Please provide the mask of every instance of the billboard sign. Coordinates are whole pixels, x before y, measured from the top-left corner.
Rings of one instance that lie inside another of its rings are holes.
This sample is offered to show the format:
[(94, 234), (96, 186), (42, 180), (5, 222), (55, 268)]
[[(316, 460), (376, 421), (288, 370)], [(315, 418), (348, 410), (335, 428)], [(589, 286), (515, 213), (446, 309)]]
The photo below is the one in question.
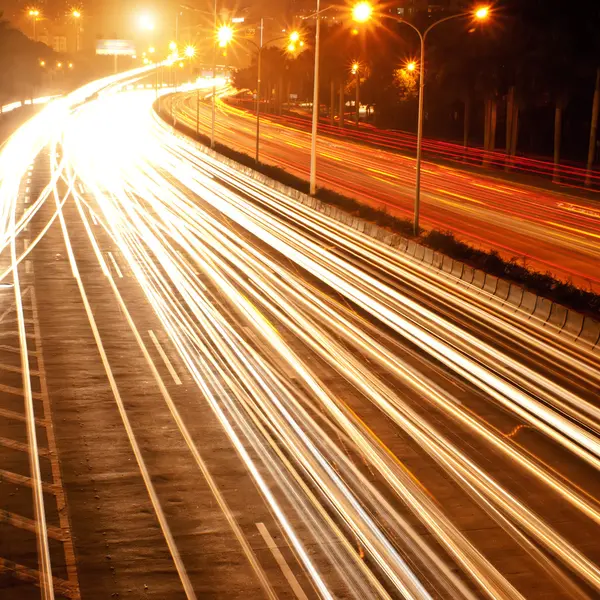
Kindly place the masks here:
[(99, 55), (126, 56), (132, 56), (136, 54), (135, 46), (132, 40), (98, 40), (96, 46), (96, 54)]

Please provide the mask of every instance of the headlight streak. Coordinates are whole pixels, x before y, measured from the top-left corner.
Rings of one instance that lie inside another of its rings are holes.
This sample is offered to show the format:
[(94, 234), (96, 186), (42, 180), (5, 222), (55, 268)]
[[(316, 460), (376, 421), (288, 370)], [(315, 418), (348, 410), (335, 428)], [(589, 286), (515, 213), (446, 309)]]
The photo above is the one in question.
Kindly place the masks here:
[[(110, 214), (106, 214), (106, 222), (115, 223), (119, 222), (115, 219), (115, 216)], [(142, 237), (145, 241), (147, 241), (152, 238), (150, 236), (147, 231)], [(132, 264), (132, 266), (135, 271), (135, 264)], [(90, 187), (89, 185), (88, 183), (88, 187)]]
[[(394, 394), (383, 386), (378, 385), (369, 375), (362, 372), (359, 364), (352, 360), (342, 348), (329, 341), (329, 354), (325, 353), (324, 357), (336, 368), (345, 374), (360, 389), (386, 412), (423, 447), (431, 447), (430, 454), (454, 474), (456, 478), (463, 478), (478, 495), (483, 494), (510, 512), (515, 520), (562, 558), (567, 563), (597, 584), (600, 580), (599, 575), (594, 565), (585, 559), (566, 542), (549, 529), (521, 504), (512, 497), (446, 441), (443, 436), (430, 425), (424, 428), (419, 423), (418, 416), (403, 406), (404, 413), (409, 415), (400, 417), (390, 406), (399, 403), (393, 401)], [(264, 298), (276, 298), (276, 304), (266, 303), (269, 312), (276, 315), (300, 337), (319, 351), (318, 345), (314, 341), (322, 338), (322, 333), (317, 330), (289, 305), (283, 295), (279, 295), (271, 288), (266, 288)], [(227, 281), (236, 281), (237, 286), (252, 294), (241, 278), (231, 271), (227, 279), (219, 278), (214, 281), (222, 291), (229, 287)], [(298, 328), (291, 323), (277, 310), (276, 305), (284, 306), (289, 313), (293, 314), (299, 323)], [(229, 293), (233, 295), (232, 304), (239, 305), (243, 302), (243, 298), (235, 298), (233, 287)], [(234, 261), (223, 246), (217, 250), (230, 261)], [(261, 278), (249, 276), (253, 283), (261, 286)], [(276, 349), (278, 355), (285, 357), (285, 351), (280, 345)], [(324, 405), (330, 404), (333, 400), (321, 395)], [(214, 232), (202, 237), (208, 240), (216, 239)], [(252, 268), (249, 264), (239, 266), (247, 273)], [(356, 443), (365, 451), (365, 441)], [(219, 259), (214, 255), (211, 260), (212, 265)], [(313, 384), (313, 391), (323, 393)], [(387, 400), (382, 399), (381, 392), (387, 396)], [(356, 442), (356, 435), (349, 434)], [(271, 335), (271, 331), (268, 327), (265, 331)], [(287, 359), (293, 365), (295, 359)], [(398, 490), (398, 486), (390, 482), (393, 487)], [(277, 343), (271, 338), (271, 344)], [(202, 270), (208, 273), (209, 269)]]
[[(299, 359), (264, 317), (269, 314), (284, 324), (401, 427), (432, 457), (563, 586), (571, 585), (520, 530), (520, 526), (596, 589), (600, 589), (600, 573), (586, 558), (410, 408), (404, 399), (368, 373), (352, 352), (336, 341), (331, 332), (393, 373), (440, 410), (493, 445), (598, 523), (598, 507), (466, 410), (455, 399), (370, 336), (358, 316), (311, 288), (299, 275), (281, 279), (280, 266), (201, 209), (165, 178), (165, 171), (220, 212), (360, 306), (498, 402), (598, 468), (598, 438), (572, 421), (585, 423), (596, 433), (598, 421), (595, 407), (486, 344), (374, 278), (357, 263), (379, 262), (390, 274), (406, 277), (435, 295), (443, 288), (458, 308), (459, 297), (471, 294), (422, 268), (398, 259), (393, 252), (306, 208), (293, 205), (288, 199), (205, 157), (161, 127), (138, 131), (136, 146), (106, 148), (85, 146), (85, 129), (93, 131), (93, 113), (106, 114), (107, 102), (125, 108), (128, 101), (106, 98), (85, 109), (67, 126), (63, 148), (69, 165), (66, 181), (91, 239), (94, 235), (82, 212), (74, 172), (86, 183), (102, 214), (101, 224), (117, 245), (183, 359), (278, 518), (297, 555), (324, 598), (332, 593), (306, 552), (304, 537), (299, 535), (258, 470), (238, 433), (251, 445), (317, 540), (330, 530), (344, 545), (329, 557), (342, 578), (350, 560), (361, 576), (347, 574), (346, 583), (375, 596), (386, 596), (370, 572), (302, 481), (305, 472), (396, 588), (416, 598), (428, 595), (369, 514), (377, 514), (397, 534), (411, 537), (410, 528), (390, 506), (376, 506), (381, 497), (308, 412), (309, 405), (325, 407), (332, 426), (339, 427), (356, 450), (430, 528), (482, 591), (492, 598), (517, 598), (519, 594), (465, 539), (339, 398), (331, 395), (308, 366)], [(269, 344), (274, 357), (295, 369), (309, 394), (293, 393), (277, 373), (277, 365), (261, 357), (231, 326), (231, 309)], [(422, 541), (412, 538), (411, 549), (447, 589), (467, 598), (470, 592)], [(510, 332), (510, 327), (477, 300), (465, 307), (474, 316)], [(221, 305), (194, 273), (197, 267), (232, 307)], [(351, 256), (346, 260), (318, 245), (318, 239), (329, 239)], [(119, 293), (106, 264), (98, 254), (102, 270)], [(278, 446), (285, 446), (297, 465), (292, 465)], [(583, 371), (573, 354), (564, 359)], [(192, 258), (192, 266), (177, 252), (179, 248)], [(599, 380), (597, 371), (589, 372), (590, 381)], [(223, 187), (214, 177), (227, 181), (230, 188)], [(583, 595), (575, 586), (571, 597)], [(254, 199), (251, 204), (236, 189)], [(56, 214), (62, 214), (58, 196)]]
[[(230, 192), (226, 193), (221, 197), (193, 181), (183, 181), (188, 188), (261, 240), (312, 273), (337, 291), (375, 316), (402, 335), (461, 375), (504, 406), (567, 447), (596, 468), (600, 467), (600, 442), (594, 436), (493, 373), (454, 347), (462, 345), (464, 339), (476, 348), (481, 345), (466, 332), (455, 327), (436, 316), (413, 301), (369, 276), (308, 239), (302, 239), (302, 252), (294, 243), (298, 236), (291, 228), (262, 213), (255, 220), (252, 215), (257, 210)], [(447, 330), (453, 335), (450, 343), (444, 341), (430, 330), (434, 324)], [(424, 326), (417, 325), (418, 315), (422, 315), (430, 321)], [(497, 359), (501, 357), (499, 353), (487, 348), (488, 353)], [(410, 317), (403, 316), (404, 310), (409, 311)], [(401, 313), (397, 311), (398, 306), (403, 308)]]

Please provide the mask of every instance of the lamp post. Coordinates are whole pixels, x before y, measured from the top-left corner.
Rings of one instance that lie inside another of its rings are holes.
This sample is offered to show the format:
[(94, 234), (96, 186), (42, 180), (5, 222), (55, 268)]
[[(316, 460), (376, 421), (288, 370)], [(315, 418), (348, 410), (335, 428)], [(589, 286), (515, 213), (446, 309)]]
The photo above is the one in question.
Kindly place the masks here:
[(214, 23), (215, 37), (213, 47), (213, 75), (212, 98), (212, 112), (211, 135), (211, 148), (215, 148), (215, 134), (216, 112), (216, 79), (217, 43), (219, 48), (226, 48), (233, 38), (233, 28), (229, 25), (225, 24), (218, 28), (217, 27), (217, 0), (215, 0), (214, 9)]
[[(458, 18), (473, 17), (478, 20), (483, 21), (487, 19), (490, 11), (488, 7), (480, 7), (472, 13), (460, 13), (443, 18), (433, 23), (423, 32), (410, 22), (401, 18), (385, 15), (399, 23), (407, 25), (415, 31), (419, 37), (420, 41), (419, 84), (418, 107), (417, 140), (416, 171), (416, 183), (414, 209), (414, 233), (417, 237), (420, 231), (419, 226), (421, 175), (422, 141), (424, 102), (425, 47), (425, 42), (430, 31), (442, 23)], [(355, 5), (353, 9), (353, 19), (359, 23), (365, 23), (373, 17), (373, 6), (368, 2), (364, 1)]]
[(37, 42), (36, 27), (37, 21), (40, 14), (40, 11), (37, 9), (33, 9), (29, 10), (28, 15), (32, 18), (33, 28), (33, 40)]
[(271, 43), (285, 39), (289, 39), (290, 45), (295, 48), (295, 44), (300, 41), (300, 33), (296, 31), (291, 32), (289, 36), (280, 36), (264, 42), (263, 40), (264, 26), (264, 18), (261, 16), (260, 25), (260, 40), (258, 45), (251, 40), (245, 40), (257, 48), (257, 80), (256, 103), (256, 139), (255, 162), (259, 164), (260, 140), (260, 110), (261, 88), (262, 56), (262, 50)]
[(314, 76), (313, 103), (313, 108), (311, 132), (311, 146), (310, 169), (310, 184), (309, 188), (310, 195), (315, 195), (316, 191), (316, 148), (318, 124), (319, 112), (319, 83), (320, 49), (320, 27), (321, 23), (320, 12), (320, 0), (317, 0), (316, 13), (315, 53)]
[(316, 147), (318, 126), (319, 110), (319, 88), (320, 54), (320, 30), (321, 20), (320, 15), (324, 12), (334, 7), (332, 5), (320, 10), (320, 0), (317, 0), (316, 8), (316, 12), (306, 18), (316, 17), (315, 48), (314, 81), (311, 138), (310, 175), (310, 195), (316, 194)]
[(79, 52), (80, 48), (80, 34), (81, 30), (80, 26), (82, 13), (77, 9), (73, 9), (71, 13), (71, 18), (75, 19), (76, 25), (76, 52)]
[(355, 76), (356, 93), (355, 102), (355, 113), (356, 127), (359, 128), (359, 118), (360, 96), (360, 64), (356, 61), (352, 66), (352, 72)]

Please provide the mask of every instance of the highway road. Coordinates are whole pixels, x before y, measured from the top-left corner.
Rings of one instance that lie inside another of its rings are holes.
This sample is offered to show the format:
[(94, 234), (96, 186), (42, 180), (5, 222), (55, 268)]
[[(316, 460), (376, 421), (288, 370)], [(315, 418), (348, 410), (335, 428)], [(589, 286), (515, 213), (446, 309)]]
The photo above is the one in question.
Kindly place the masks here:
[[(600, 277), (596, 269), (600, 256), (600, 201), (592, 199), (599, 193), (590, 192), (590, 200), (569, 194), (568, 188), (551, 191), (513, 182), (478, 169), (425, 161), (422, 172), (422, 227), (453, 231), (461, 239), (486, 250), (495, 249), (507, 260), (514, 258), (543, 273), (549, 272), (559, 279), (572, 281), (577, 285), (600, 292)], [(415, 159), (380, 147), (369, 147), (352, 140), (321, 136), (318, 143), (318, 184), (370, 205), (382, 208), (395, 216), (413, 219)], [(279, 166), (304, 179), (309, 177), (310, 134), (302, 120), (269, 116), (262, 119), (261, 161)], [(219, 101), (217, 141), (254, 156), (255, 148), (255, 118), (253, 114)], [(191, 127), (196, 128), (196, 92), (180, 94), (175, 101), (177, 118)], [(201, 131), (209, 133), (211, 112), (208, 105), (201, 103)], [(405, 145), (391, 139), (390, 145)]]
[(52, 103), (9, 140), (0, 158), (0, 447), (0, 596), (5, 599), (99, 598), (394, 598), (593, 599), (600, 595), (600, 480), (599, 357), (446, 275), (429, 269), (206, 156), (196, 144), (165, 125), (152, 111), (152, 90), (119, 91), (129, 81), (125, 75), (94, 84), (87, 92)]

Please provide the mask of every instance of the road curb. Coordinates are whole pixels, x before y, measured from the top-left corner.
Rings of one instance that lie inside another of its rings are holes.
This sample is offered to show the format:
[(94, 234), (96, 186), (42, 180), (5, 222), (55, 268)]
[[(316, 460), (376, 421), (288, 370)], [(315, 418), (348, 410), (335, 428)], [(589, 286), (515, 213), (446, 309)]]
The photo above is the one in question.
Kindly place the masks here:
[[(600, 322), (557, 303), (528, 291), (522, 286), (488, 274), (442, 254), (414, 241), (403, 237), (375, 224), (360, 218), (275, 180), (214, 151), (199, 142), (194, 142), (202, 152), (247, 175), (251, 178), (296, 200), (360, 232), (408, 255), (416, 261), (429, 265), (457, 281), (461, 281), (469, 287), (481, 290), (488, 297), (496, 300), (506, 308), (514, 309), (514, 313), (520, 313), (600, 356)], [(175, 134), (189, 141), (191, 138), (173, 128)]]

